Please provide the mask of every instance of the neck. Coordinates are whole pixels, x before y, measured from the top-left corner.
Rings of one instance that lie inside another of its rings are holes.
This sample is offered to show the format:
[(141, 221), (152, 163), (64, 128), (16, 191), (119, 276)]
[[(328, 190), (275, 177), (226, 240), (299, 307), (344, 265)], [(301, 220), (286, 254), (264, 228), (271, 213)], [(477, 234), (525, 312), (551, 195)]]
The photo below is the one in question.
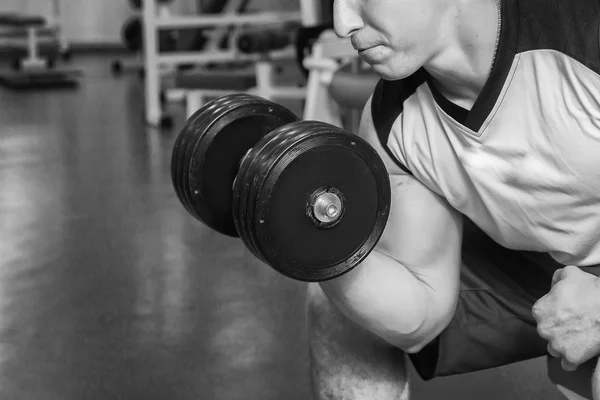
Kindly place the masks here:
[(424, 66), (433, 79), (437, 89), (449, 100), (467, 109), (471, 109), (489, 76), (495, 55), (499, 25), (500, 7), (499, 0), (463, 0), (456, 2), (456, 7), (451, 17), (445, 19), (442, 31), (444, 39), (439, 51), (435, 53)]

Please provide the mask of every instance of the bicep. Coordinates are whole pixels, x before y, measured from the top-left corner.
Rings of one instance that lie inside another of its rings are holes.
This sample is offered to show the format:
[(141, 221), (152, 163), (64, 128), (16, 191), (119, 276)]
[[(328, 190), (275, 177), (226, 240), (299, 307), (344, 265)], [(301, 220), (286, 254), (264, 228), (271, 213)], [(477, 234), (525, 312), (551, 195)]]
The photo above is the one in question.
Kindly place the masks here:
[(432, 315), (423, 330), (438, 330), (449, 321), (454, 312), (459, 290), (462, 236), (462, 215), (447, 203), (444, 198), (435, 193), (413, 176), (406, 173), (396, 163), (385, 150), (378, 137), (372, 122), (369, 101), (364, 111), (359, 134), (373, 146), (385, 163), (389, 174), (391, 189), (391, 206), (389, 218), (382, 236), (374, 250), (393, 259), (405, 267), (424, 285), (430, 305), (429, 310)]
[(462, 235), (462, 216), (442, 198), (427, 188), (413, 177), (406, 175), (390, 175), (392, 201), (389, 218), (382, 236), (375, 250), (395, 260), (404, 266), (421, 282), (429, 289), (432, 301), (440, 307), (454, 303), (458, 293), (460, 275)]
[(371, 100), (370, 98), (363, 112), (359, 134), (364, 139), (375, 149), (386, 166), (390, 180), (392, 201), (390, 214), (386, 228), (377, 246), (378, 250), (406, 265), (416, 268), (420, 265), (431, 265), (459, 258), (462, 233), (462, 219), (460, 213), (450, 206), (446, 200), (432, 191), (412, 175), (404, 171), (385, 149), (378, 136), (371, 115)]

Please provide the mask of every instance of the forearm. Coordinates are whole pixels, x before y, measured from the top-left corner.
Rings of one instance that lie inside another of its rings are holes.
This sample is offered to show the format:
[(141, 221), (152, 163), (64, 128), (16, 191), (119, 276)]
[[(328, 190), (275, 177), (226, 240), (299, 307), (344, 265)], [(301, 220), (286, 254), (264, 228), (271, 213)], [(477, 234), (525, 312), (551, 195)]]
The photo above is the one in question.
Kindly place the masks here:
[(388, 342), (408, 352), (415, 352), (436, 336), (449, 321), (448, 316), (454, 308), (454, 303), (435, 298), (435, 291), (419, 279), (407, 268), (395, 260), (377, 251), (373, 251), (360, 266), (339, 278), (321, 283), (321, 287), (333, 304), (347, 317)]

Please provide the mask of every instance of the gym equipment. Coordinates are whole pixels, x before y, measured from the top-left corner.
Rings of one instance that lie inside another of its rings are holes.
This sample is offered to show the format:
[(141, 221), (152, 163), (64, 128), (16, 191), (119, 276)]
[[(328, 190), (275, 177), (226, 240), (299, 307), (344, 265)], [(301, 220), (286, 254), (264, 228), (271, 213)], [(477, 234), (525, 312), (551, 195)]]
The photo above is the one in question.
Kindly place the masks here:
[[(34, 51), (39, 58), (39, 65), (44, 67), (44, 61), (48, 64), (59, 58), (66, 61), (70, 60), (72, 54), (69, 43), (65, 36), (62, 25), (61, 0), (45, 0), (51, 3), (51, 12), (46, 18), (38, 15), (23, 14), (15, 12), (6, 12), (0, 13), (0, 42), (6, 47), (17, 50), (20, 54), (25, 53), (24, 57), (31, 61)], [(21, 58), (16, 58), (13, 63), (14, 68), (22, 68)], [(29, 26), (34, 31), (30, 30), (24, 22), (29, 22)]]
[[(131, 16), (123, 24), (121, 30), (121, 41), (130, 52), (138, 55), (142, 52), (144, 47), (143, 34), (143, 25), (142, 18), (138, 16)], [(173, 30), (164, 30), (158, 33), (158, 41), (159, 51), (164, 52), (172, 52), (177, 50), (178, 40), (178, 32)], [(144, 69), (139, 60), (130, 66), (126, 66), (126, 64), (120, 60), (116, 60), (112, 62), (111, 67), (113, 74), (118, 75), (127, 70), (137, 71), (142, 78), (144, 74)]]
[[(129, 18), (123, 25), (121, 33), (122, 42), (124, 43), (127, 49), (134, 53), (139, 52), (143, 50), (143, 29), (142, 22), (140, 17), (135, 16)], [(165, 52), (174, 51), (177, 47), (177, 34), (173, 31), (164, 31), (160, 33), (158, 45), (161, 52)]]
[(308, 77), (309, 73), (309, 69), (305, 67), (304, 62), (305, 58), (310, 54), (315, 43), (324, 31), (330, 30), (334, 27), (330, 24), (323, 24), (321, 25), (299, 28), (296, 33), (295, 41), (294, 42), (296, 54), (296, 59), (298, 66), (305, 76)]
[(257, 77), (254, 67), (247, 68), (241, 67), (230, 70), (200, 70), (182, 71), (175, 76), (175, 82), (174, 86), (182, 91), (185, 98), (186, 114), (186, 118), (190, 117), (200, 108), (205, 104), (208, 99), (232, 93), (247, 92), (252, 88), (257, 86)]
[(13, 66), (16, 71), (8, 72), (0, 75), (0, 85), (13, 89), (35, 89), (58, 88), (71, 88), (79, 86), (76, 78), (81, 74), (77, 71), (57, 71), (51, 70), (54, 66), (54, 59), (50, 57), (46, 59), (40, 57), (38, 45), (38, 31), (46, 26), (46, 20), (38, 16), (29, 16), (17, 14), (2, 14), (0, 17), (0, 25), (10, 27), (16, 29), (25, 29), (27, 33), (27, 57), (23, 59), (14, 60)]
[(141, 50), (143, 46), (142, 35), (142, 25), (140, 17), (131, 17), (123, 24), (121, 32), (121, 37), (122, 43), (124, 43), (127, 49), (132, 52), (137, 52)]
[[(159, 100), (160, 86), (159, 66), (166, 65), (189, 64), (201, 65), (255, 59), (260, 59), (257, 55), (252, 54), (248, 55), (241, 53), (233, 45), (231, 49), (201, 52), (179, 52), (164, 54), (158, 51), (156, 44), (158, 38), (157, 31), (167, 29), (201, 28), (205, 29), (209, 28), (219, 31), (226, 29), (250, 26), (263, 26), (269, 24), (280, 24), (290, 22), (299, 22), (305, 14), (300, 11), (286, 12), (272, 12), (266, 11), (250, 13), (235, 13), (220, 15), (168, 16), (159, 16), (156, 0), (145, 0), (143, 9), (145, 46), (144, 57), (144, 63), (146, 71), (145, 78), (146, 120), (149, 125), (156, 125), (161, 121), (162, 113)], [(282, 51), (270, 53), (271, 59), (289, 57), (294, 55)], [(318, 4), (318, 0), (310, 0)]]
[(218, 232), (241, 239), (249, 250), (260, 260), (282, 274), (293, 279), (310, 282), (328, 280), (344, 274), (359, 264), (372, 250), (383, 232), (390, 210), (390, 185), (385, 166), (375, 150), (363, 139), (335, 126), (317, 121), (301, 121), (285, 107), (260, 97), (246, 94), (231, 94), (212, 100), (190, 117), (174, 143), (171, 165), (172, 182), (179, 200), (192, 216)]
[(40, 57), (37, 39), (37, 32), (47, 24), (45, 18), (37, 16), (30, 16), (11, 13), (13, 14), (0, 14), (0, 26), (6, 26), (15, 29), (25, 29), (27, 33), (27, 57), (24, 59), (16, 59), (13, 63), (14, 69), (45, 68), (51, 64), (51, 59), (44, 59)]
[(247, 31), (239, 35), (237, 39), (237, 47), (242, 53), (249, 54), (267, 53), (273, 51), (282, 49), (289, 45), (292, 41), (292, 33), (294, 29), (290, 25), (289, 27), (265, 29), (251, 31)]
[[(123, 24), (121, 30), (121, 41), (129, 51), (136, 55), (136, 59), (131, 62), (127, 63), (120, 60), (114, 60), (111, 64), (111, 70), (114, 75), (119, 75), (126, 71), (130, 71), (137, 72), (140, 77), (144, 77), (145, 72), (141, 55), (144, 49), (143, 20), (140, 15), (134, 15), (126, 20)], [(181, 35), (187, 40), (180, 40), (180, 31), (172, 30), (162, 30), (157, 35), (157, 41), (158, 51), (163, 52), (173, 52), (177, 50), (180, 41), (188, 45), (190, 44), (189, 35)], [(155, 0), (158, 5), (158, 11), (161, 16), (170, 16), (169, 4), (174, 0)], [(129, 0), (129, 4), (131, 8), (137, 11), (142, 10), (142, 0)], [(191, 43), (195, 44), (199, 35), (197, 32), (192, 32), (193, 35)]]
[(79, 82), (77, 78), (81, 76), (80, 71), (57, 71), (47, 70), (49, 71), (9, 72), (0, 75), (0, 85), (7, 88), (15, 90), (28, 90), (51, 89), (71, 89), (79, 87)]
[[(221, 26), (203, 30), (203, 33), (206, 37), (206, 41), (203, 46), (202, 49), (209, 52), (222, 50), (222, 49), (227, 47), (235, 37), (237, 33), (238, 27), (233, 27)], [(231, 16), (245, 12), (251, 0), (229, 0), (225, 2), (216, 1), (210, 4), (205, 4), (202, 11), (205, 14), (218, 13), (224, 17)]]
[(339, 39), (332, 30), (324, 30), (313, 45), (310, 55), (304, 58), (303, 64), (309, 72), (307, 88), (307, 98), (303, 118), (310, 120), (317, 120), (344, 127), (342, 110), (349, 110), (351, 119), (350, 130), (358, 129), (363, 108), (380, 78), (369, 68), (364, 68), (361, 64), (353, 47), (348, 39)]
[(256, 95), (270, 100), (283, 99), (304, 100), (306, 96), (306, 90), (302, 87), (291, 85), (281, 85), (275, 83), (276, 70), (275, 61), (272, 57), (273, 52), (284, 49), (293, 42), (294, 31), (298, 28), (296, 24), (291, 23), (276, 27), (246, 30), (238, 36), (236, 46), (244, 55), (257, 57), (253, 68), (239, 71), (213, 72), (195, 72), (189, 76), (194, 76), (195, 85), (177, 85), (184, 89), (188, 118), (198, 109), (203, 106), (207, 98), (238, 92), (243, 92)]
[(308, 27), (316, 26), (324, 24), (333, 24), (333, 6), (334, 0), (300, 0), (303, 26)]
[[(276, 67), (273, 60), (266, 58), (255, 62), (254, 68), (237, 71), (215, 72), (210, 71), (201, 73), (197, 72), (192, 73), (193, 78), (178, 86), (183, 89), (186, 103), (186, 116), (190, 117), (194, 112), (205, 104), (207, 99), (233, 93), (242, 92), (259, 96), (269, 100), (280, 99), (304, 100), (306, 96), (306, 88), (289, 85), (280, 85), (275, 83)], [(180, 78), (177, 82), (184, 82)]]

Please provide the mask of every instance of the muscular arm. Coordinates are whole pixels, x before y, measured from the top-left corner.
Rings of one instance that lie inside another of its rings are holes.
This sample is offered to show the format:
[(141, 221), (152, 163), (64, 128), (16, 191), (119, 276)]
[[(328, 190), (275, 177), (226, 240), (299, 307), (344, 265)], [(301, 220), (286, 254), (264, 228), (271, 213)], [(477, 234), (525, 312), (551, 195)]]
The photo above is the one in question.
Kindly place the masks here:
[(380, 144), (373, 126), (369, 101), (365, 108), (359, 134), (373, 145), (386, 164), (391, 179), (392, 203), (390, 216), (382, 237), (375, 249), (359, 266), (341, 277), (320, 284), (329, 299), (349, 318), (390, 343), (408, 352), (417, 352), (440, 333), (448, 324), (455, 310), (458, 295), (462, 230), (462, 218), (445, 200), (427, 188), (412, 176), (404, 173), (391, 159)]

